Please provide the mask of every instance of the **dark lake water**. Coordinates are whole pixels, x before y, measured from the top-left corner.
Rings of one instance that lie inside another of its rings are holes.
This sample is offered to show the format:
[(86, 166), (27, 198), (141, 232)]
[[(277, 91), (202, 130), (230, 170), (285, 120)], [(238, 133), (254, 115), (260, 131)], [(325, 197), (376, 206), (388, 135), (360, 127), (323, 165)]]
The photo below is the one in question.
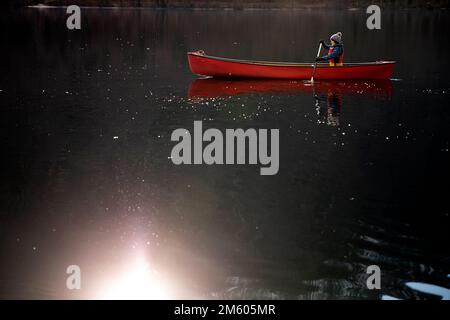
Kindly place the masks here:
[[(82, 30), (67, 31), (65, 9), (27, 9), (3, 13), (1, 17), (0, 88), (1, 127), (0, 238), (0, 298), (105, 298), (115, 290), (127, 291), (145, 261), (152, 273), (136, 282), (151, 283), (154, 297), (187, 298), (280, 299), (379, 299), (383, 294), (399, 298), (437, 298), (407, 287), (406, 282), (421, 282), (449, 288), (450, 261), (449, 238), (449, 159), (450, 81), (448, 51), (449, 12), (441, 10), (410, 10), (383, 12), (382, 29), (374, 32), (365, 27), (365, 11), (223, 11), (82, 9)], [(211, 55), (260, 60), (310, 62), (315, 56), (318, 41), (337, 31), (343, 31), (347, 62), (398, 60), (393, 80), (377, 85), (344, 83), (320, 84), (313, 90), (297, 83), (264, 84), (201, 82), (189, 71), (185, 52), (202, 49)], [(194, 120), (202, 120), (205, 128), (276, 128), (280, 130), (280, 170), (276, 176), (259, 176), (259, 165), (175, 166), (169, 159), (173, 144), (169, 137), (175, 128), (192, 129)], [(67, 265), (80, 265), (82, 272), (82, 290), (66, 290)], [(366, 289), (366, 267), (377, 264), (381, 269), (381, 290)], [(223, 93), (223, 87), (239, 85), (239, 94)]]

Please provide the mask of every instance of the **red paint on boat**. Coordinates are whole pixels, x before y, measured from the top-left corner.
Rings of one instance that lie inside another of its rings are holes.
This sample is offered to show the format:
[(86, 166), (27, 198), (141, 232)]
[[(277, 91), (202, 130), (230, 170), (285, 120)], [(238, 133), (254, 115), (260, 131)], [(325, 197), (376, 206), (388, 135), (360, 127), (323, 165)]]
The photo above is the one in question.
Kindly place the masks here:
[[(305, 80), (311, 78), (313, 71), (313, 64), (299, 63), (290, 63), (259, 61), (253, 61), (232, 59), (209, 56), (199, 52), (189, 52), (188, 57), (189, 65), (192, 72), (198, 75), (215, 77), (220, 78), (244, 78), (277, 79), (290, 79)], [(319, 80), (354, 79), (388, 79), (392, 76), (394, 69), (395, 61), (376, 61), (378, 62), (360, 63), (347, 63), (342, 66), (330, 66), (327, 64), (318, 63), (314, 79)]]

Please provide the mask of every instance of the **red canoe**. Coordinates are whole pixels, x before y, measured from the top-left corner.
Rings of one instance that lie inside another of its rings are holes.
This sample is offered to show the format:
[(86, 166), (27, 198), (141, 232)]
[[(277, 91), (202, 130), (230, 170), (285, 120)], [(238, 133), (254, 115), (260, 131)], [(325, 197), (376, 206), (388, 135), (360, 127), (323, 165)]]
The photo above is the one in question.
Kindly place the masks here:
[[(216, 57), (206, 55), (201, 51), (196, 52), (188, 52), (188, 59), (190, 68), (192, 72), (198, 75), (222, 78), (254, 78), (277, 79), (302, 79), (306, 80), (311, 78), (313, 71), (313, 64), (258, 61), (241, 60)], [(388, 79), (392, 76), (394, 69), (395, 61), (376, 61), (378, 62), (360, 63), (347, 63), (342, 66), (332, 67), (325, 63), (318, 63), (314, 79), (322, 80), (345, 79), (349, 80), (362, 79)]]

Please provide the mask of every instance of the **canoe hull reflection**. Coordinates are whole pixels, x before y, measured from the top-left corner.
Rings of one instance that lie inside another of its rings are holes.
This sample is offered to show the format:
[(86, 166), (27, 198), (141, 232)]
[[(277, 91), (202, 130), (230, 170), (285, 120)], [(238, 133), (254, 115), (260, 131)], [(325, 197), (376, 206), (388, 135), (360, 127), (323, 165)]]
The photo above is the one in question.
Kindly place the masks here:
[(236, 80), (216, 79), (210, 78), (208, 79), (196, 79), (191, 83), (188, 94), (189, 98), (208, 98), (243, 94), (260, 93), (285, 93), (289, 94), (306, 93), (326, 93), (331, 92), (339, 94), (352, 95), (368, 95), (381, 98), (390, 96), (392, 92), (392, 84), (390, 80), (352, 81), (316, 81), (314, 85), (306, 84), (302, 81), (280, 80)]

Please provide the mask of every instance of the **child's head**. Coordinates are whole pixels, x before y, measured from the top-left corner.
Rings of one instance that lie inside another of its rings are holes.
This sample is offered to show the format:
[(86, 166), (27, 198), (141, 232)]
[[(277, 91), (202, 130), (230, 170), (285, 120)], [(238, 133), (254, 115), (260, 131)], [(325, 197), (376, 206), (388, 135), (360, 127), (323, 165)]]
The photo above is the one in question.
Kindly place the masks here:
[(334, 34), (330, 37), (330, 40), (333, 46), (334, 45), (341, 43), (342, 39), (342, 33), (340, 32), (338, 32)]

